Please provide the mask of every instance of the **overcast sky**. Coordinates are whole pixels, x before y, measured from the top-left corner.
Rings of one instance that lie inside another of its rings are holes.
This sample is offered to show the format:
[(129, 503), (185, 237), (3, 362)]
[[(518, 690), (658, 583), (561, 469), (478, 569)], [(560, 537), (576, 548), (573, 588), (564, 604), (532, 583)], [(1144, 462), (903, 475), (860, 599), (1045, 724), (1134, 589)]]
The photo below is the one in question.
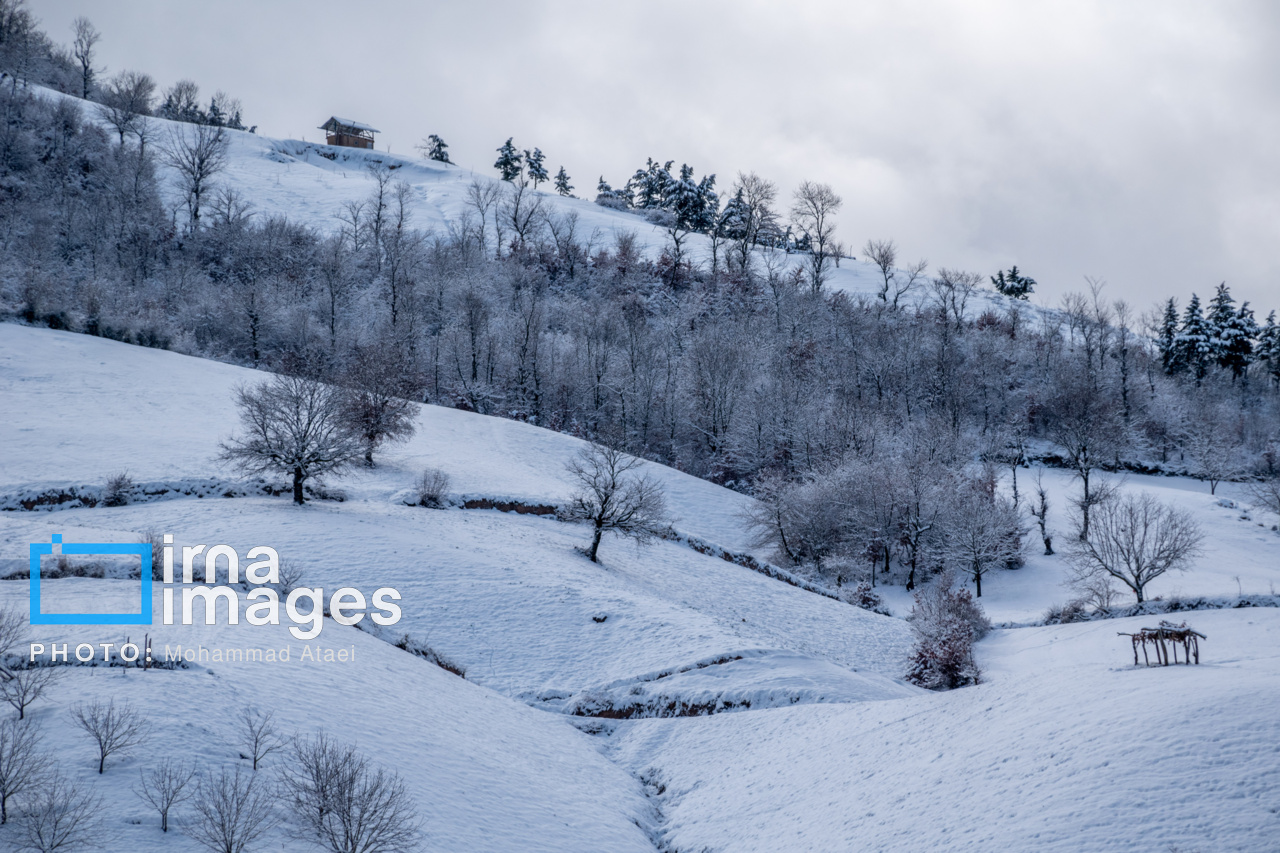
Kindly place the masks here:
[(332, 2), (27, 0), (53, 38), (68, 42), (71, 19), (87, 14), (102, 33), (100, 59), (111, 70), (147, 70), (164, 86), (187, 76), (207, 95), (220, 88), (243, 100), (246, 122), (269, 136), (321, 138), (316, 126), (333, 113), (380, 127), (379, 147), (406, 154), (428, 132), (442, 135), (457, 163), (490, 171), (497, 147), (510, 135), (520, 147), (542, 147), (552, 171), (563, 163), (580, 193), (592, 195), (599, 175), (618, 185), (650, 155), (715, 173), (724, 189), (738, 170), (752, 170), (778, 183), (786, 197), (803, 178), (830, 182), (844, 199), (839, 238), (858, 249), (870, 237), (895, 239), (906, 258), (990, 273), (1013, 262), (1040, 281), (1040, 300), (1053, 303), (1092, 276), (1108, 281), (1108, 292), (1143, 309), (1163, 295), (1209, 294), (1221, 279), (1264, 312), (1280, 300), (1280, 2), (958, 0), (954, 2), (697, 2)]

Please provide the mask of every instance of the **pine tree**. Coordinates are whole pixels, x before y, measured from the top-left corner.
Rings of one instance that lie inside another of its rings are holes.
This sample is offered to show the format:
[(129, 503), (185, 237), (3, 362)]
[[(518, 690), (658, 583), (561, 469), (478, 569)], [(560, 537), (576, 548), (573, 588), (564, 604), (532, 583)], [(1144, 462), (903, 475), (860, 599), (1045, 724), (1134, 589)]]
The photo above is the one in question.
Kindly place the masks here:
[(1280, 328), (1277, 324), (1275, 310), (1269, 313), (1264, 325), (1258, 335), (1258, 346), (1257, 357), (1259, 361), (1264, 363), (1266, 371), (1271, 378), (1273, 382), (1280, 383)]
[[(568, 172), (564, 172), (564, 167), (556, 173), (556, 192), (561, 193), (562, 196), (573, 196), (573, 184), (568, 181)], [(600, 179), (604, 180), (604, 175), (600, 175)]]
[(740, 188), (726, 204), (724, 209), (720, 215), (719, 226), (724, 237), (733, 240), (742, 239), (746, 233), (750, 214)]
[(523, 166), (523, 157), (513, 144), (513, 138), (509, 138), (498, 150), (499, 157), (493, 166), (499, 171), (502, 180), (510, 182), (520, 176)]
[(427, 158), (434, 161), (451, 164), (452, 162), (447, 151), (448, 147), (447, 143), (437, 134), (430, 134), (427, 139), (425, 145), (420, 146)]
[(1221, 368), (1230, 370), (1234, 381), (1242, 376), (1253, 359), (1253, 340), (1257, 337), (1258, 327), (1251, 310), (1245, 302), (1237, 311), (1227, 286), (1223, 282), (1218, 287), (1206, 319), (1209, 334), (1212, 360)]
[(1215, 295), (1211, 302), (1205, 317), (1209, 335), (1212, 360), (1220, 365), (1225, 353), (1226, 337), (1229, 333), (1229, 326), (1236, 312), (1234, 300), (1224, 282), (1218, 285)]
[(524, 155), (527, 167), (527, 173), (536, 190), (538, 184), (549, 180), (549, 176), (546, 170), (544, 162), (544, 156), (539, 148), (535, 148), (532, 152), (525, 150)]
[(1001, 271), (991, 278), (992, 283), (996, 290), (1002, 294), (1010, 297), (1024, 300), (1028, 299), (1036, 284), (1035, 280), (1029, 277), (1021, 275), (1015, 264), (1007, 272)]
[(1219, 363), (1223, 368), (1231, 370), (1233, 381), (1244, 376), (1249, 366), (1255, 359), (1254, 341), (1258, 338), (1260, 331), (1252, 310), (1246, 300), (1232, 317), (1220, 334), (1219, 339), (1220, 352)]
[(646, 167), (636, 171), (629, 183), (634, 193), (634, 207), (645, 210), (669, 207), (666, 192), (673, 180), (670, 170), (675, 161), (667, 161), (665, 165), (660, 165), (651, 158), (647, 158)]
[(1157, 339), (1157, 345), (1161, 358), (1162, 366), (1166, 374), (1171, 375), (1186, 369), (1187, 365), (1179, 360), (1179, 350), (1177, 346), (1178, 322), (1176, 300), (1171, 296), (1166, 303), (1159, 333)]
[(1211, 331), (1203, 316), (1198, 295), (1193, 294), (1184, 312), (1183, 320), (1176, 339), (1177, 362), (1192, 370), (1197, 382), (1205, 376), (1213, 351)]

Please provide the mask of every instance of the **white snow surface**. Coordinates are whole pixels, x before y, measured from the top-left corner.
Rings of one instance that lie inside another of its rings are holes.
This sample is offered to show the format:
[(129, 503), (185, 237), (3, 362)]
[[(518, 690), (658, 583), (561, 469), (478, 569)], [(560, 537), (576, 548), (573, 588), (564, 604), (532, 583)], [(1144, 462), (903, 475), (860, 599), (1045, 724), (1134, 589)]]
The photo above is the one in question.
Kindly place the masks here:
[[(304, 568), (308, 585), (399, 588), (405, 615), (397, 626), (365, 632), (326, 621), (320, 647), (356, 650), (356, 663), (305, 663), (284, 626), (152, 626), (153, 647), (291, 648), (290, 664), (208, 663), (170, 672), (69, 666), (47, 700), (32, 707), (61, 766), (106, 800), (102, 851), (196, 850), (179, 831), (165, 835), (131, 789), (139, 771), (163, 756), (190, 757), (206, 769), (239, 761), (234, 715), (248, 703), (274, 711), (288, 732), (337, 734), (403, 774), (422, 813), (427, 850), (686, 851), (930, 850), (1273, 851), (1280, 845), (1280, 609), (1177, 613), (1206, 635), (1200, 667), (1134, 668), (1125, 631), (1157, 622), (1159, 616), (994, 632), (978, 646), (985, 683), (946, 694), (927, 693), (899, 681), (912, 640), (909, 627), (665, 540), (643, 549), (606, 539), (599, 567), (579, 554), (587, 531), (551, 519), (490, 511), (409, 507), (402, 500), (425, 465), (447, 470), (454, 494), (559, 504), (572, 490), (563, 464), (584, 445), (576, 439), (520, 423), (424, 406), (412, 441), (385, 449), (377, 465), (332, 482), (348, 499), (294, 508), (286, 497), (216, 497), (208, 484), (235, 481), (214, 456), (236, 427), (231, 391), (266, 377), (256, 371), (67, 333), (0, 325), (0, 497), (97, 486), (124, 469), (139, 483), (202, 484), (193, 493), (130, 506), (0, 512), (0, 575), (25, 564), (27, 544), (62, 532), (68, 542), (135, 542), (144, 530), (173, 533), (178, 545), (227, 542), (241, 551), (265, 543)], [(380, 159), (413, 188), (415, 226), (444, 231), (461, 216), (467, 184), (492, 177), (420, 159), (233, 133), (226, 183), (249, 198), (260, 215), (283, 214), (327, 232), (342, 202), (365, 198), (372, 184), (363, 165)], [(1280, 579), (1278, 520), (1253, 510), (1230, 483), (1211, 497), (1203, 484), (1176, 478), (1129, 477), (1124, 488), (1145, 490), (1194, 512), (1205, 530), (1205, 551), (1190, 571), (1153, 582), (1152, 596), (1270, 594)], [(740, 515), (751, 499), (661, 466), (646, 466), (664, 482), (677, 529), (732, 551), (752, 552)], [(1025, 568), (986, 577), (982, 603), (996, 622), (1030, 622), (1069, 597), (1061, 556), (1043, 557), (1033, 534)], [(112, 761), (101, 778), (67, 711), (78, 701), (113, 697), (144, 709), (154, 733), (134, 754)], [(552, 210), (575, 213), (599, 246), (626, 229), (655, 254), (666, 236), (638, 216), (547, 194)], [(138, 581), (64, 579), (43, 584), (47, 602), (91, 612), (136, 595)], [(137, 629), (51, 626), (32, 630), (40, 642), (118, 642)], [(1070, 526), (1063, 509), (1076, 485), (1066, 472), (1046, 471), (1055, 541), (1061, 552)], [(860, 294), (876, 291), (876, 271), (846, 258), (830, 286)], [(261, 849), (312, 850), (297, 825), (286, 819)], [(27, 583), (0, 581), (0, 605), (26, 606)], [(463, 680), (392, 644), (436, 654), (467, 672)], [(904, 590), (880, 589), (898, 617), (911, 610)], [(691, 707), (722, 712), (706, 716), (663, 716)], [(587, 720), (575, 713), (659, 718)]]

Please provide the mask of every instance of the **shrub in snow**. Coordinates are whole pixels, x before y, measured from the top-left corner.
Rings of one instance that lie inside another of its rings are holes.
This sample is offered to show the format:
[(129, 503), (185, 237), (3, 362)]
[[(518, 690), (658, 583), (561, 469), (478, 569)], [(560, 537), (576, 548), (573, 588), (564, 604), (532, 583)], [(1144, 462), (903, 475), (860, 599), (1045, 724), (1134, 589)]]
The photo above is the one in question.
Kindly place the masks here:
[(906, 677), (910, 682), (929, 689), (949, 689), (978, 683), (980, 674), (973, 656), (973, 644), (990, 630), (990, 623), (967, 589), (957, 588), (956, 578), (949, 572), (944, 572), (915, 594), (915, 605), (908, 620), (916, 633), (916, 642), (912, 652), (911, 668)]
[(874, 590), (869, 582), (864, 581), (852, 587), (842, 586), (839, 591), (840, 598), (847, 603), (883, 615), (890, 615), (881, 598)]
[(1276, 515), (1280, 515), (1280, 478), (1270, 478), (1260, 482), (1250, 483), (1247, 487), (1247, 493), (1257, 507)]
[(119, 472), (108, 479), (103, 491), (102, 502), (106, 507), (117, 507), (126, 505), (129, 501), (131, 493), (135, 484), (128, 472)]
[(436, 467), (428, 467), (423, 472), (417, 484), (418, 502), (421, 507), (440, 508), (444, 506), (451, 482), (449, 475), (441, 469)]
[[(148, 530), (142, 534), (142, 542), (151, 545), (152, 556), (150, 569), (152, 581), (163, 581), (163, 550), (164, 544), (162, 535), (152, 530)], [(144, 572), (147, 567), (143, 567)]]

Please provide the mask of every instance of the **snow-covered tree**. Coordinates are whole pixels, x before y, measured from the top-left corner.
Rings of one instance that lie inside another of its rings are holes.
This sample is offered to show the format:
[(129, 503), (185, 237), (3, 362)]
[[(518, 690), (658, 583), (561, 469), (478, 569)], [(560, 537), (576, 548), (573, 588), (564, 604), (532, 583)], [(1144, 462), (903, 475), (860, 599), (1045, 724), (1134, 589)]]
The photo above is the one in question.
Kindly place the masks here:
[(546, 182), (550, 179), (545, 166), (545, 157), (539, 148), (535, 148), (531, 151), (525, 150), (524, 155), (526, 166), (526, 174), (533, 184), (535, 191), (539, 183)]
[(1178, 320), (1176, 300), (1171, 296), (1165, 303), (1156, 339), (1156, 345), (1161, 358), (1161, 366), (1166, 374), (1171, 375), (1179, 372), (1187, 366), (1180, 363), (1179, 358), (1180, 351), (1177, 345), (1178, 328)]
[(560, 196), (570, 197), (574, 188), (570, 182), (570, 178), (563, 166), (560, 167), (554, 178), (554, 185), (557, 192)]
[(442, 163), (452, 163), (448, 153), (448, 145), (438, 134), (431, 134), (416, 146), (422, 153), (425, 158)]
[(1198, 381), (1205, 377), (1213, 352), (1213, 333), (1203, 317), (1199, 296), (1193, 293), (1184, 311), (1175, 346), (1176, 356), (1175, 363), (1191, 371)]
[(513, 181), (523, 173), (523, 156), (513, 143), (513, 138), (509, 138), (497, 151), (499, 155), (493, 166), (499, 171), (501, 179), (509, 182)]
[(1001, 294), (1014, 298), (1025, 300), (1029, 299), (1029, 295), (1033, 292), (1036, 282), (1033, 278), (1021, 274), (1016, 264), (1007, 271), (999, 271), (996, 275), (991, 277), (992, 286)]
[(1276, 313), (1273, 309), (1268, 315), (1265, 322), (1258, 335), (1258, 345), (1257, 358), (1263, 365), (1273, 384), (1280, 384), (1280, 326), (1276, 321)]
[(670, 171), (675, 161), (668, 161), (663, 165), (648, 157), (645, 167), (637, 170), (628, 183), (633, 195), (633, 205), (638, 209), (645, 210), (658, 209), (666, 206), (666, 192), (673, 179)]
[(976, 598), (982, 597), (982, 580), (992, 569), (1016, 567), (1022, 563), (1025, 531), (1020, 513), (1011, 501), (1000, 495), (987, 495), (982, 489), (970, 487), (958, 493), (958, 499), (950, 511), (945, 526), (946, 546), (950, 559), (974, 581)]

